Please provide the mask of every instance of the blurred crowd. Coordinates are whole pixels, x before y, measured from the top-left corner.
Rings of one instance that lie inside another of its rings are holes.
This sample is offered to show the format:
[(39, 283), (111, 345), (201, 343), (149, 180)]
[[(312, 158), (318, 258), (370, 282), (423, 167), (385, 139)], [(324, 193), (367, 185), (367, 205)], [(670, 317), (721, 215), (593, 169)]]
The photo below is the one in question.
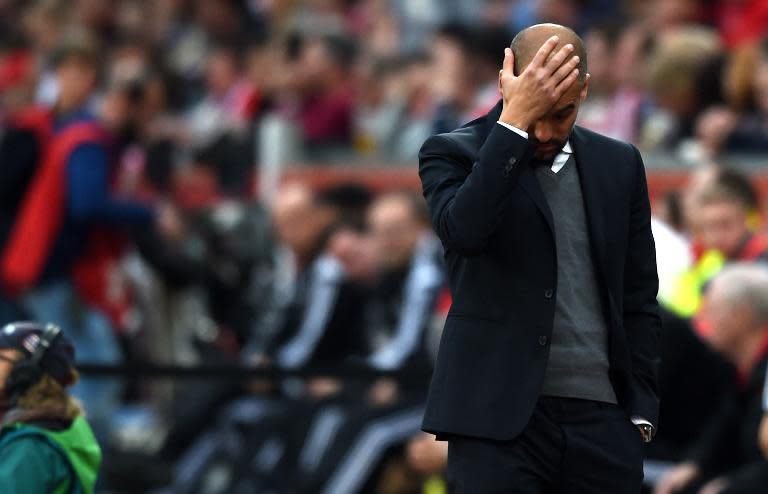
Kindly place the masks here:
[[(98, 89), (88, 103), (126, 140), (142, 149), (132, 159), (147, 164), (154, 181), (164, 185), (171, 168), (196, 163), (216, 168), (222, 187), (229, 192), (244, 192), (252, 173), (253, 158), (269, 153), (287, 161), (371, 159), (406, 162), (414, 159), (423, 140), (431, 134), (452, 129), (486, 112), (497, 100), (497, 75), (504, 48), (518, 29), (545, 19), (573, 27), (583, 35), (590, 55), (591, 97), (580, 123), (649, 149), (683, 150), (686, 157), (712, 156), (724, 151), (745, 152), (766, 150), (764, 135), (768, 98), (767, 49), (761, 42), (768, 10), (763, 1), (747, 0), (612, 1), (608, 0), (426, 0), (414, 2), (395, 0), (220, 0), (206, 1), (184, 0), (44, 0), (29, 2), (6, 0), (0, 3), (0, 115), (8, 115), (31, 103), (53, 104), (58, 92), (54, 75), (57, 48), (66, 40), (92, 43), (100, 67)], [(274, 131), (269, 147), (253, 137), (267, 126)]]
[(590, 93), (580, 112), (578, 124), (669, 156), (691, 171), (687, 185), (654, 203), (654, 224), (664, 316), (661, 425), (648, 457), (658, 461), (645, 474), (660, 492), (725, 492), (728, 485), (768, 486), (767, 467), (759, 443), (768, 342), (767, 236), (759, 194), (749, 176), (722, 165), (734, 153), (765, 163), (768, 141), (768, 2), (755, 0), (75, 0), (0, 1), (0, 323), (22, 319), (55, 321), (74, 342), (81, 363), (239, 364), (267, 368), (339, 367), (404, 372), (409, 378), (313, 378), (175, 381), (84, 377), (74, 388), (105, 451), (100, 487), (108, 491), (214, 492), (444, 493), (445, 444), (418, 433), (430, 368), (451, 299), (445, 285), (441, 246), (433, 235), (425, 204), (417, 190), (373, 190), (357, 183), (338, 183), (315, 190), (302, 181), (280, 185), (267, 181), (285, 165), (354, 164), (359, 167), (407, 165), (415, 178), (418, 149), (429, 135), (452, 130), (486, 113), (498, 100), (498, 73), (505, 48), (519, 29), (544, 20), (571, 26), (583, 36), (589, 53)]

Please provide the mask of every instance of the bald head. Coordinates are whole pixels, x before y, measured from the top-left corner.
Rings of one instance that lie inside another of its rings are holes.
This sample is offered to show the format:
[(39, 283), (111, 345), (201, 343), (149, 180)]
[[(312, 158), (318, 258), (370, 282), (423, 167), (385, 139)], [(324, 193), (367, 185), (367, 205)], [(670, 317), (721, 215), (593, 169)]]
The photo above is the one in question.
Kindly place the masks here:
[(587, 74), (587, 56), (583, 41), (572, 29), (561, 25), (548, 23), (534, 25), (524, 29), (515, 36), (510, 46), (514, 55), (514, 74), (519, 75), (530, 64), (537, 52), (551, 36), (558, 36), (559, 40), (555, 49), (551, 52), (550, 57), (557, 53), (565, 44), (572, 44), (574, 48), (573, 55), (578, 55), (580, 59), (578, 67), (579, 72), (578, 79), (583, 82)]
[(291, 184), (283, 187), (279, 190), (272, 206), (272, 219), (276, 235), (279, 241), (291, 250), (301, 263), (307, 260), (317, 248), (326, 229), (332, 221), (332, 213), (329, 208), (318, 205), (314, 193), (307, 187), (301, 184)]

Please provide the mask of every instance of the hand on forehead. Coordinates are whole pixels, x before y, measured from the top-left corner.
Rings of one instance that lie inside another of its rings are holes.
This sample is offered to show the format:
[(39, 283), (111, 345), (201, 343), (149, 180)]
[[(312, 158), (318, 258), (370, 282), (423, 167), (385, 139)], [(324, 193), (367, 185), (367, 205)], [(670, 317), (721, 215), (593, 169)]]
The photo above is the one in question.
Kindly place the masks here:
[(583, 78), (586, 74), (586, 53), (583, 41), (574, 31), (564, 26), (553, 24), (538, 24), (522, 30), (513, 40), (511, 45), (514, 55), (514, 74), (519, 75), (532, 62), (537, 53), (553, 35), (559, 38), (557, 43), (547, 56), (546, 61), (552, 58), (563, 47), (570, 43), (574, 49), (573, 54), (580, 57), (579, 71), (579, 79)]

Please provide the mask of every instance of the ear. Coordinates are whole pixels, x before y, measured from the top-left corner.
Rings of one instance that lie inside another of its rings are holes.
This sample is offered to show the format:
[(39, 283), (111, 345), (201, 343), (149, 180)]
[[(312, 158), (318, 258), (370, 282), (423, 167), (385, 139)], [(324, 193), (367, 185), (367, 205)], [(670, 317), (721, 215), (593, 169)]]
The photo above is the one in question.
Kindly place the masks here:
[(586, 98), (588, 94), (589, 84), (589, 82), (591, 77), (589, 73), (587, 73), (585, 77), (585, 80), (582, 88), (579, 95), (580, 101), (581, 102), (583, 102)]

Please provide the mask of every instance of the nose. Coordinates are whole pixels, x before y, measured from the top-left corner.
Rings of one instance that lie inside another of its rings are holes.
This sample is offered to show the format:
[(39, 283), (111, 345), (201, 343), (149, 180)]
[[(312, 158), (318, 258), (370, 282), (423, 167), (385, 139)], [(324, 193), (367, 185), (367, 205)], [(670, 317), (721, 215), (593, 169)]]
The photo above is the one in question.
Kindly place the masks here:
[(552, 138), (553, 134), (551, 127), (549, 124), (543, 121), (539, 121), (534, 124), (534, 135), (537, 141), (542, 143), (546, 143)]

